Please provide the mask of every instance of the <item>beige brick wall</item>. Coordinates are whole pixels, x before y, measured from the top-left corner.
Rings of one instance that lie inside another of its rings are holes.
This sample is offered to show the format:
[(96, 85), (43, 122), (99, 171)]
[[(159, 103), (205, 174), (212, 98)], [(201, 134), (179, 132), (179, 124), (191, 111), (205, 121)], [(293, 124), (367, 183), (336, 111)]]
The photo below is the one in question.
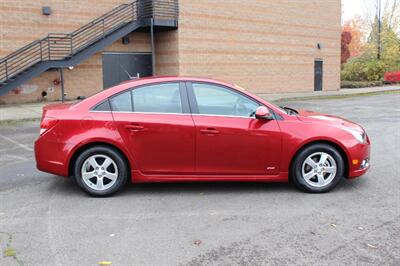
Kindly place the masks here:
[[(35, 40), (43, 37), (50, 32), (57, 32), (68, 33), (84, 25), (92, 20), (117, 6), (126, 2), (126, 0), (86, 0), (84, 1), (72, 0), (0, 0), (0, 26), (1, 30), (0, 41), (0, 57), (5, 56), (16, 49), (25, 45)], [(51, 6), (53, 15), (47, 16), (42, 15), (42, 6)]]
[[(176, 42), (179, 53), (179, 74), (185, 76), (204, 76), (221, 79), (238, 84), (252, 91), (260, 93), (298, 91), (312, 91), (314, 86), (314, 58), (320, 58), (324, 60), (324, 90), (338, 90), (340, 85), (340, 34), (341, 0), (288, 0), (284, 1), (268, 0), (254, 0), (250, 1), (234, 0), (215, 1), (211, 0), (194, 1), (188, 0), (181, 0), (179, 28)], [(322, 43), (322, 50), (317, 50), (317, 43)]]
[[(341, 0), (287, 0), (283, 1), (269, 0), (226, 0), (222, 1), (208, 0), (179, 0), (180, 11), (179, 30), (156, 33), (156, 57), (157, 75), (169, 75), (198, 76), (215, 78), (238, 84), (254, 92), (260, 93), (298, 91), (312, 91), (314, 86), (314, 59), (319, 58), (324, 59), (324, 90), (337, 90), (340, 85), (340, 26)], [(43, 37), (49, 32), (70, 32), (127, 0), (90, 0), (86, 1), (68, 0), (41, 0), (37, 1), (19, 0), (2, 0), (0, 4), (0, 58), (34, 40)], [(88, 95), (102, 89), (102, 63), (101, 52), (71, 70), (65, 70), (65, 85), (67, 97), (72, 99), (79, 95)], [(52, 84), (59, 72), (51, 71), (45, 73), (21, 86), (20, 90), (16, 90), (4, 96), (0, 96), (0, 103), (24, 102), (41, 100), (41, 91), (49, 92), (48, 100), (59, 99), (61, 86)], [(122, 45), (120, 40), (106, 49), (106, 51), (124, 51), (147, 52), (151, 51), (149, 33), (134, 33), (129, 36), (131, 40), (130, 45)], [(41, 14), (41, 8), (44, 4), (52, 7), (53, 15), (46, 17)], [(317, 43), (322, 43), (322, 50), (317, 50)]]
[(155, 35), (155, 42), (156, 64), (156, 75), (160, 76), (173, 75), (179, 76), (179, 62), (180, 56), (179, 58), (178, 40), (179, 30), (177, 31), (172, 31), (160, 32)]
[[(0, 0), (0, 58), (5, 56), (19, 48), (37, 39), (45, 37), (49, 32), (66, 33), (73, 31), (112, 9), (119, 5), (129, 1), (123, 0), (88, 0), (84, 1), (68, 0), (45, 0), (32, 1), (26, 0)], [(103, 88), (102, 65), (102, 57), (101, 52), (75, 66), (73, 70), (64, 69), (65, 89), (67, 99), (74, 99), (80, 95), (90, 95)], [(48, 71), (20, 86), (6, 95), (0, 97), (0, 104), (3, 104), (38, 101), (43, 100), (41, 94), (45, 90), (48, 94), (47, 100), (56, 100), (60, 99), (61, 91), (61, 85), (54, 85), (54, 80), (59, 79), (59, 75), (58, 71)], [(129, 34), (130, 43), (124, 46), (120, 40), (105, 49), (104, 51), (114, 51), (147, 52), (151, 52), (149, 33), (141, 32)], [(51, 6), (53, 15), (47, 16), (42, 15), (42, 6)]]

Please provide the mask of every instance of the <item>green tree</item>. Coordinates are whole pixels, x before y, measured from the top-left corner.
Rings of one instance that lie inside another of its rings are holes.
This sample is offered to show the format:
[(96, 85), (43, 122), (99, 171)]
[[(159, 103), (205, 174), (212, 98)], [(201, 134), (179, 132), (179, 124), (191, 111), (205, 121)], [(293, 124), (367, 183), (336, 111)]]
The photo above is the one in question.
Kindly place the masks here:
[(351, 59), (345, 64), (342, 67), (342, 80), (357, 81), (376, 81), (381, 80), (386, 72), (400, 71), (400, 20), (398, 16), (400, 8), (400, 1), (394, 0), (386, 1), (382, 15), (376, 14), (369, 24), (370, 26), (369, 35), (365, 47), (365, 52), (358, 56)]

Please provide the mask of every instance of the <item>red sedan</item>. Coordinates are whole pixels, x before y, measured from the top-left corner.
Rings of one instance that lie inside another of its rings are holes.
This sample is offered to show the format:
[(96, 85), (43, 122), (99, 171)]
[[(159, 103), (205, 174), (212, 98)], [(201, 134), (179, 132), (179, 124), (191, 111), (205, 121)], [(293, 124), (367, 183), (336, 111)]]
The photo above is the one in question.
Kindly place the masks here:
[(73, 176), (82, 189), (93, 196), (107, 196), (119, 190), (129, 179), (134, 183), (150, 182), (223, 181), (292, 182), (299, 188), (308, 192), (326, 192), (335, 187), (342, 178), (354, 178), (364, 174), (370, 167), (370, 140), (361, 126), (340, 118), (308, 111), (299, 111), (285, 107), (277, 107), (235, 85), (213, 80), (197, 78), (161, 77), (140, 79), (121, 84), (74, 104), (55, 104), (44, 107), (40, 136), (35, 143), (35, 152), (38, 170), (62, 176)]

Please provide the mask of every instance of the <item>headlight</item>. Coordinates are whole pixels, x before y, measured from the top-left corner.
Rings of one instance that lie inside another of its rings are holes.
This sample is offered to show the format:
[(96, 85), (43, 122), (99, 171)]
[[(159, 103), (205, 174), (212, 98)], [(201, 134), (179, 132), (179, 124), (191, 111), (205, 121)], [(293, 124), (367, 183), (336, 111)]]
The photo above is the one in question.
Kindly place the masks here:
[(365, 143), (366, 141), (366, 136), (365, 132), (361, 132), (353, 129), (348, 128), (344, 128), (345, 130), (353, 135), (359, 143)]

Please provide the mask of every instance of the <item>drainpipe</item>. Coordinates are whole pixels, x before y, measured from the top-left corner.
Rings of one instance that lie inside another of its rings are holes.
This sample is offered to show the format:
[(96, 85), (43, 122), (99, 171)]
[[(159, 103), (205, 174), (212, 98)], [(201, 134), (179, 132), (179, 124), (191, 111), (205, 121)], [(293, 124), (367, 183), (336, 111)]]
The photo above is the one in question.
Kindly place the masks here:
[(151, 37), (151, 42), (152, 60), (152, 75), (155, 76), (156, 72), (156, 64), (155, 51), (154, 34), (154, 18), (151, 18), (151, 27), (150, 31)]
[(63, 68), (59, 68), (60, 77), (61, 85), (61, 100), (63, 104), (65, 100), (64, 84), (64, 81)]

